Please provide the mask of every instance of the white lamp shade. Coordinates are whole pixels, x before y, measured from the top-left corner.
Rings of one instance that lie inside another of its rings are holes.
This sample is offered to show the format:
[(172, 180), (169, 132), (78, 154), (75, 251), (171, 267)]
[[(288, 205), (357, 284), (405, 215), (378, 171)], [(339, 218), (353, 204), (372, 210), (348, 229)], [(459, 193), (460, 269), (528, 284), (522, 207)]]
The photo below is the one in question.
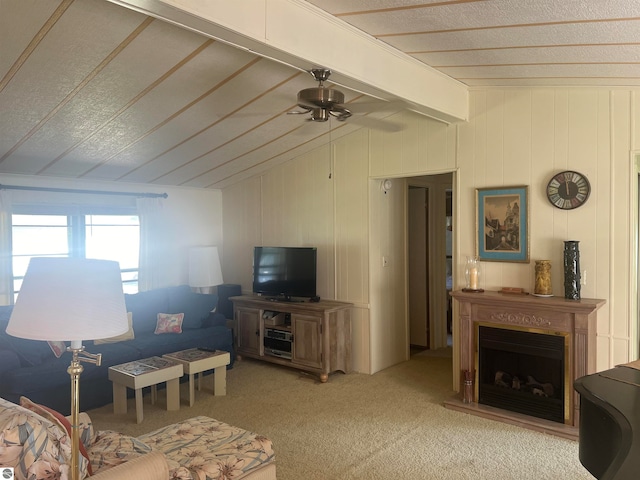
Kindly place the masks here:
[(106, 338), (119, 335), (129, 330), (119, 265), (116, 261), (76, 258), (58, 258), (40, 257), (31, 259), (6, 330), (9, 335), (27, 339), (53, 341), (79, 341)]
[(198, 288), (216, 286), (223, 283), (221, 267), (217, 247), (213, 246), (195, 247), (189, 251), (189, 286)]

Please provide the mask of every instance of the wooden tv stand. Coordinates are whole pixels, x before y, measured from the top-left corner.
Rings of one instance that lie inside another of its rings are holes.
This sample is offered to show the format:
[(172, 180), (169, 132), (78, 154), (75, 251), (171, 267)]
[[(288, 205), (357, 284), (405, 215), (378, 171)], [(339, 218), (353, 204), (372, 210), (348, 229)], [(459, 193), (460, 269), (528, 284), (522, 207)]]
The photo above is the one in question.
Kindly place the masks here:
[[(337, 371), (347, 373), (351, 372), (351, 324), (350, 313), (352, 304), (330, 300), (322, 300), (318, 302), (272, 301), (260, 296), (250, 295), (230, 297), (234, 307), (234, 318), (237, 325), (237, 351), (238, 355), (262, 360), (281, 365), (292, 367), (318, 375), (321, 382), (326, 382), (330, 373)], [(284, 314), (279, 318), (287, 316), (287, 322), (276, 325), (269, 325), (269, 319), (265, 320), (264, 312), (276, 312)]]

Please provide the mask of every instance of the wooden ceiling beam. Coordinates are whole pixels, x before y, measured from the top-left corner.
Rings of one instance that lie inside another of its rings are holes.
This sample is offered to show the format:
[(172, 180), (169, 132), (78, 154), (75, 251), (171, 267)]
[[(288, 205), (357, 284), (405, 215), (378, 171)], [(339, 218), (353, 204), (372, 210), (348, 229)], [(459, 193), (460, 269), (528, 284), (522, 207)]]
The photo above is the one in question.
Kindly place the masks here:
[(225, 42), (267, 58), (304, 70), (319, 67), (332, 69), (331, 81), (371, 96), (393, 101), (400, 100), (408, 104), (409, 109), (447, 123), (468, 120), (469, 102), (467, 86), (351, 26), (345, 22), (302, 0), (255, 0), (251, 2), (252, 8), (247, 8), (248, 2), (215, 0), (107, 0), (114, 3)]

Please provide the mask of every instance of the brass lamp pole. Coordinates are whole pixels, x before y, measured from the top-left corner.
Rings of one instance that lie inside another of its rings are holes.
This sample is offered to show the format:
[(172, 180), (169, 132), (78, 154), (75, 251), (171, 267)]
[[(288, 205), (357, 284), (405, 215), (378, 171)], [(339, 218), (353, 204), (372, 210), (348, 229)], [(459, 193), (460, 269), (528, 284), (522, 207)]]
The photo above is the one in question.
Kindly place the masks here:
[[(83, 361), (93, 363), (97, 366), (101, 366), (101, 354), (93, 354), (84, 351), (84, 347), (80, 341), (75, 341), (66, 349), (72, 353), (72, 359), (70, 365), (67, 370), (71, 378), (71, 423), (72, 429), (71, 434), (72, 438), (71, 449), (71, 480), (80, 480), (79, 445), (79, 384), (80, 376), (84, 369), (80, 362)], [(80, 344), (78, 348), (74, 344), (76, 342)]]

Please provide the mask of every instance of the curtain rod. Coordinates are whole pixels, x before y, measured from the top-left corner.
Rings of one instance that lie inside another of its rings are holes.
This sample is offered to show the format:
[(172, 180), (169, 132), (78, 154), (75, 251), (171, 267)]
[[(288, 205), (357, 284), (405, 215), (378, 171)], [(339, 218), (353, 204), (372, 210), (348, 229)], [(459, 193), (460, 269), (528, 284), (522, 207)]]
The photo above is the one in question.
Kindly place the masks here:
[(106, 195), (118, 195), (142, 197), (152, 198), (156, 198), (160, 197), (165, 198), (169, 197), (167, 193), (153, 193), (131, 192), (102, 191), (98, 190), (90, 190), (70, 189), (64, 188), (42, 187), (8, 185), (0, 184), (0, 189), (15, 190), (45, 191), (63, 193), (95, 194)]

